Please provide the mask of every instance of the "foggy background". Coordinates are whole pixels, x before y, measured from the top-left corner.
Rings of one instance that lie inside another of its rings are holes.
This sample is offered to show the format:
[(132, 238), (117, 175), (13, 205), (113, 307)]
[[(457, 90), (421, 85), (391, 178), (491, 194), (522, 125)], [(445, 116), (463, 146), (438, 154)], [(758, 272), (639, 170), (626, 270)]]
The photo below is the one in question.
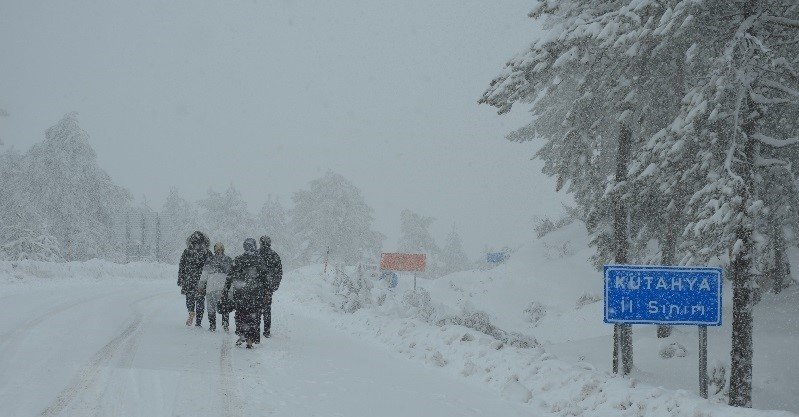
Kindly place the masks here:
[(34, 2), (5, 0), (0, 6), (0, 102), (10, 115), (0, 120), (0, 139), (23, 152), (44, 138), (44, 131), (69, 111), (78, 111), (80, 126), (88, 132), (101, 166), (139, 202), (145, 196), (152, 208), (160, 209), (171, 186), (177, 186), (184, 197), (192, 201), (205, 197), (209, 186), (219, 191), (234, 183), (255, 213), (269, 194), (278, 195), (285, 206), (291, 206), (291, 194), (330, 169), (342, 174), (362, 190), (368, 204), (375, 209), (375, 229), (387, 234), (384, 250), (396, 249), (401, 211), (406, 208), (437, 219), (432, 229), (435, 238), (440, 241), (455, 221), (470, 257), (476, 257), (484, 246), (518, 245), (532, 235), (531, 217), (558, 211), (562, 197), (554, 194), (552, 180), (540, 174), (540, 161), (529, 161), (538, 144), (509, 143), (503, 135), (530, 120), (523, 108), (500, 118), (492, 108), (475, 103), (503, 62), (535, 37), (536, 29), (528, 18), (529, 0), (507, 0), (498, 8), (492, 1), (365, 1), (117, 2), (95, 1)]

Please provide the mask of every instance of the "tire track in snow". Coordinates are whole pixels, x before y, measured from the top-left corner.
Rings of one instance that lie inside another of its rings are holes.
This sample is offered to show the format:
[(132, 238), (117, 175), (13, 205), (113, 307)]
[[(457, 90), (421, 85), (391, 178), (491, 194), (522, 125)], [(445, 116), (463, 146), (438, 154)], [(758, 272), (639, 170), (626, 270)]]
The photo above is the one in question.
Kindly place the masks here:
[[(117, 352), (126, 345), (125, 342), (136, 337), (145, 317), (142, 313), (137, 311), (134, 315), (133, 321), (127, 326), (116, 336), (97, 352), (87, 365), (84, 366), (74, 381), (62, 390), (56, 397), (39, 415), (43, 417), (57, 416), (81, 393), (85, 391), (91, 387), (95, 381), (103, 365), (115, 357)], [(131, 303), (134, 305), (165, 294), (166, 293), (159, 293), (141, 298)], [(136, 350), (128, 350), (132, 356)]]
[(222, 343), (220, 350), (220, 384), (223, 401), (224, 413), (224, 417), (234, 417), (242, 415), (242, 408), (235, 382), (231, 353), (231, 341), (225, 338)]
[[(126, 391), (124, 382), (110, 380), (110, 385), (107, 384), (91, 401), (94, 403), (95, 417), (104, 417), (112, 414), (105, 410), (103, 401), (110, 391), (111, 398), (122, 398)], [(140, 344), (139, 337), (142, 332), (142, 326), (139, 326), (136, 330), (130, 337), (127, 343), (124, 344), (119, 353), (114, 356), (117, 358), (116, 365), (117, 368), (128, 369), (132, 368), (134, 360)], [(153, 310), (145, 317), (149, 320), (163, 309), (163, 305)], [(158, 294), (135, 302), (134, 304), (140, 303), (164, 294)]]
[(59, 394), (53, 402), (40, 413), (40, 416), (56, 416), (81, 392), (89, 388), (99, 372), (102, 365), (113, 357), (116, 350), (138, 329), (142, 322), (142, 317), (138, 317), (119, 334), (115, 337), (101, 349), (97, 353), (91, 361), (81, 371), (77, 379), (64, 389)]

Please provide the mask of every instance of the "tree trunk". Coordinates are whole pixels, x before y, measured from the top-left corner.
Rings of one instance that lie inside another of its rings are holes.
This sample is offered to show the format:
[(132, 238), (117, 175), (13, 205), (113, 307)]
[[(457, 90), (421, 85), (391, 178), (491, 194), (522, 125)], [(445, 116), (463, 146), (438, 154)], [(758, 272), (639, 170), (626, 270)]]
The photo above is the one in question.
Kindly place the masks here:
[(731, 363), (729, 402), (730, 406), (751, 407), (752, 369), (753, 344), (752, 337), (753, 328), (752, 307), (752, 288), (749, 252), (752, 248), (751, 231), (741, 230), (738, 237), (744, 241), (744, 251), (732, 265), (733, 297), (733, 313)]
[[(621, 197), (617, 196), (614, 202), (613, 210), (615, 254), (615, 263), (621, 265), (627, 263), (629, 242), (628, 237), (628, 216), (627, 209)], [(614, 334), (618, 340), (614, 340), (614, 353), (617, 346), (620, 351), (622, 368), (622, 374), (627, 375), (632, 371), (633, 363), (632, 328), (628, 323), (624, 325), (614, 325)], [(617, 184), (625, 182), (631, 149), (631, 130), (622, 123), (620, 127), (615, 178)], [(613, 360), (616, 366), (617, 362)]]
[(784, 286), (786, 271), (785, 249), (786, 249), (784, 234), (782, 227), (775, 214), (771, 216), (772, 241), (774, 261), (774, 268), (772, 274), (773, 291), (775, 294), (781, 292)]
[[(663, 266), (669, 266), (674, 264), (676, 251), (677, 239), (677, 234), (676, 225), (679, 224), (679, 212), (672, 212), (669, 216), (669, 223), (663, 244), (662, 257), (661, 261)], [(666, 338), (670, 336), (672, 331), (672, 326), (666, 325), (657, 325), (657, 338)]]
[[(748, 139), (744, 147), (740, 173), (745, 182), (742, 193), (745, 198), (741, 209), (744, 220), (739, 226), (736, 235), (737, 240), (741, 242), (740, 250), (732, 261), (733, 305), (731, 364), (729, 402), (730, 406), (752, 407), (752, 396), (753, 318), (752, 314), (754, 277), (752, 269), (752, 259), (754, 255), (753, 224), (747, 222), (748, 216), (746, 212), (749, 203), (755, 199), (754, 192), (754, 174), (753, 169), (758, 149), (757, 143), (752, 137), (756, 129), (756, 120), (751, 118), (744, 123), (743, 129)], [(749, 98), (746, 106), (750, 112), (756, 108), (754, 102)]]
[[(661, 264), (665, 266), (670, 266), (675, 264), (677, 240), (677, 232), (676, 228), (680, 220), (680, 215), (681, 205), (677, 204), (669, 214), (668, 219), (667, 231), (663, 244)], [(684, 59), (680, 56), (675, 60), (676, 68), (674, 82), (674, 88), (678, 108), (685, 94), (685, 87), (684, 76), (685, 70)], [(657, 325), (657, 338), (666, 338), (670, 336), (672, 332), (672, 326), (664, 325)], [(679, 199), (683, 198), (684, 193), (681, 188), (675, 194)]]

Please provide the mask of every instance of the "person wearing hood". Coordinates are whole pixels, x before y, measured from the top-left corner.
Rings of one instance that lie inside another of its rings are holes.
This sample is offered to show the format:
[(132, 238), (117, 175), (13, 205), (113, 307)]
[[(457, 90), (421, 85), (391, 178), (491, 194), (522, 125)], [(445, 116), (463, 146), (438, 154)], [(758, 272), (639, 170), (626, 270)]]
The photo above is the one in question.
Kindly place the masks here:
[(209, 327), (210, 331), (216, 331), (216, 316), (217, 312), (222, 315), (222, 328), (226, 333), (229, 329), (229, 312), (223, 309), (218, 311), (218, 307), (226, 281), (227, 275), (230, 271), (233, 262), (231, 258), (224, 253), (224, 246), (220, 243), (214, 244), (214, 255), (209, 258), (204, 267), (199, 282), (199, 291), (204, 294), (207, 304)]
[(198, 289), (198, 285), (203, 268), (211, 254), (209, 249), (210, 241), (206, 235), (199, 231), (195, 231), (187, 240), (187, 246), (181, 257), (178, 274), (178, 284), (186, 298), (186, 305), (188, 312), (188, 317), (186, 321), (186, 326), (191, 326), (192, 322), (196, 322), (196, 326), (201, 326), (201, 323), (204, 311), (204, 298)]
[(282, 279), (282, 264), (280, 256), (271, 248), (271, 238), (268, 236), (261, 236), (259, 254), (262, 258), (267, 275), (268, 283), (264, 293), (264, 304), (258, 319), (260, 324), (261, 314), (263, 317), (263, 336), (267, 338), (271, 337), (271, 313), (272, 299), (279, 286)]
[(257, 250), (257, 244), (254, 239), (249, 238), (244, 241), (243, 247), (245, 252), (234, 260), (223, 290), (223, 304), (232, 296), (235, 310), (236, 331), (239, 337), (235, 345), (239, 346), (246, 342), (246, 348), (251, 349), (254, 343), (260, 343), (259, 325), (261, 320), (259, 316), (263, 301), (263, 294), (268, 284), (266, 272), (261, 258)]

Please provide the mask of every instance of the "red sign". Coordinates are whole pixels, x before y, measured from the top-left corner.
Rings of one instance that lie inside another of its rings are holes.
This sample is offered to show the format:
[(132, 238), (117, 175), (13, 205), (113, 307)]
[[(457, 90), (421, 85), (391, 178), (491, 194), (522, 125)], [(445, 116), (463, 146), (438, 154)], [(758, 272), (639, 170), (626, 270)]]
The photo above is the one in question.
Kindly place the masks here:
[(394, 253), (382, 253), (381, 256), (380, 268), (383, 270), (402, 271), (409, 271), (424, 272), (426, 265), (426, 254)]

